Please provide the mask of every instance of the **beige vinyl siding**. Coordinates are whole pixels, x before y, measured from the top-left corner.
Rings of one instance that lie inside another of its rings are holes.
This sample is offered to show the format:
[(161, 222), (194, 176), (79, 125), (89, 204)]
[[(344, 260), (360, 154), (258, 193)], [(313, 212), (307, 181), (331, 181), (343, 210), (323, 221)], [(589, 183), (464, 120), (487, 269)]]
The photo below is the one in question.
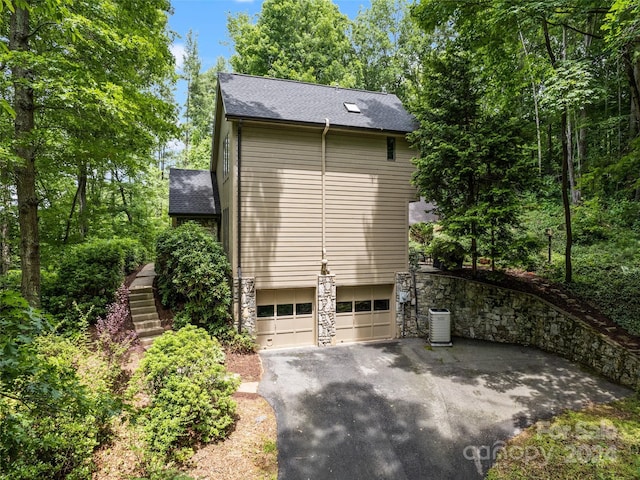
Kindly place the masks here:
[(315, 286), (321, 263), (321, 178), (320, 174), (321, 156), (321, 132), (314, 130), (303, 130), (292, 128), (274, 128), (252, 125), (244, 125), (242, 131), (242, 212), (243, 276), (256, 277), (256, 289)]
[[(234, 274), (236, 270), (235, 257), (236, 259), (236, 241), (235, 237), (236, 227), (236, 218), (234, 214), (236, 200), (235, 185), (236, 177), (235, 173), (237, 156), (235, 130), (232, 123), (222, 120), (220, 126), (220, 141), (218, 142), (216, 156), (216, 175), (221, 206), (221, 215), (224, 215), (224, 211), (228, 208), (228, 248), (227, 255), (232, 265)], [(225, 179), (223, 165), (224, 157), (223, 153), (224, 139), (228, 136), (229, 140), (229, 174)], [(222, 231), (221, 235), (226, 235)]]
[[(243, 276), (256, 278), (256, 289), (290, 288), (315, 285), (322, 260), (322, 227), (321, 130), (288, 126), (268, 126), (245, 122), (242, 129), (242, 210)], [(356, 285), (394, 282), (395, 272), (407, 270), (408, 201), (415, 200), (415, 190), (410, 184), (413, 154), (403, 136), (396, 136), (396, 161), (387, 161), (387, 135), (328, 130), (326, 160), (326, 244), (330, 270), (340, 285)]]
[(328, 136), (327, 155), (326, 193), (327, 249), (330, 269), (339, 285), (351, 285), (394, 282), (396, 272), (406, 270), (408, 259), (408, 202), (415, 199), (415, 190), (409, 183), (414, 168), (410, 161), (413, 155), (404, 137), (396, 137), (396, 161), (387, 161), (386, 135), (357, 135), (341, 133)]

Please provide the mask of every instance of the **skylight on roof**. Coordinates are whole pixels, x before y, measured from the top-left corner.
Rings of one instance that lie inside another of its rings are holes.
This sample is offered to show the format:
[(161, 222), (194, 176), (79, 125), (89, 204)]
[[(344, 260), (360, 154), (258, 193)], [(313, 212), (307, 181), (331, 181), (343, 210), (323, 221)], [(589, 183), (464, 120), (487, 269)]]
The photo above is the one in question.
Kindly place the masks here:
[(351, 113), (361, 113), (361, 112), (357, 104), (354, 103), (344, 102), (344, 105), (348, 112)]

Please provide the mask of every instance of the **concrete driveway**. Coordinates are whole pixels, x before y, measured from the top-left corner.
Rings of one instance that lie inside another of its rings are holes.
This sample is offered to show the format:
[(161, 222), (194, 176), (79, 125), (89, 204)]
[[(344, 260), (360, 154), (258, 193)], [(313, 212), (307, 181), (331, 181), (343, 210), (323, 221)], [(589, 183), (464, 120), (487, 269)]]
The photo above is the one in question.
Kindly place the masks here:
[(482, 479), (504, 441), (539, 419), (545, 419), (566, 409), (578, 409), (590, 402), (607, 402), (633, 394), (630, 390), (588, 373), (569, 361), (536, 349), (454, 338), (454, 346), (428, 349), (422, 339), (406, 339), (398, 341), (322, 348), (307, 348), (260, 352), (265, 372), (258, 390), (275, 409), (278, 424), (279, 478), (283, 480), (312, 479), (324, 480), (387, 479)]

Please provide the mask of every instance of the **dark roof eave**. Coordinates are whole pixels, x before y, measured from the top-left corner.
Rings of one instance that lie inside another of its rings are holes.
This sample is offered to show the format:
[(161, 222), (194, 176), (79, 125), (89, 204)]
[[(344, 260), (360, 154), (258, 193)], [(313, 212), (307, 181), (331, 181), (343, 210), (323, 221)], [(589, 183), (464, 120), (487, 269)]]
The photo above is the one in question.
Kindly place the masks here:
[(218, 213), (210, 214), (195, 213), (175, 212), (169, 211), (168, 214), (169, 216), (182, 217), (205, 218), (218, 218), (222, 215)]
[[(253, 121), (267, 123), (281, 124), (303, 126), (324, 128), (326, 124), (319, 122), (306, 122), (291, 120), (287, 120), (279, 118), (275, 118), (255, 117), (243, 115), (235, 115), (226, 113), (225, 117), (227, 121)], [(330, 126), (344, 130), (361, 131), (406, 135), (415, 130), (387, 130), (380, 128), (364, 127), (352, 126), (337, 124), (330, 124)]]

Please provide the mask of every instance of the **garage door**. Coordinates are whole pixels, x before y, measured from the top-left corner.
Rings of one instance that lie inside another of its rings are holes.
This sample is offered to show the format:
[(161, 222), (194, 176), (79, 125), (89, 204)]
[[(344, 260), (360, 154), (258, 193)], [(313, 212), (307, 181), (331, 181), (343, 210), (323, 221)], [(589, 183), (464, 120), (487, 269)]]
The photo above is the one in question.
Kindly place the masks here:
[(307, 289), (267, 290), (260, 290), (256, 291), (257, 320), (256, 327), (258, 344), (263, 348), (315, 345), (314, 312), (315, 288)]
[(373, 285), (375, 286), (337, 287), (336, 308), (336, 343), (342, 343), (393, 338), (391, 302), (393, 291), (393, 285)]

